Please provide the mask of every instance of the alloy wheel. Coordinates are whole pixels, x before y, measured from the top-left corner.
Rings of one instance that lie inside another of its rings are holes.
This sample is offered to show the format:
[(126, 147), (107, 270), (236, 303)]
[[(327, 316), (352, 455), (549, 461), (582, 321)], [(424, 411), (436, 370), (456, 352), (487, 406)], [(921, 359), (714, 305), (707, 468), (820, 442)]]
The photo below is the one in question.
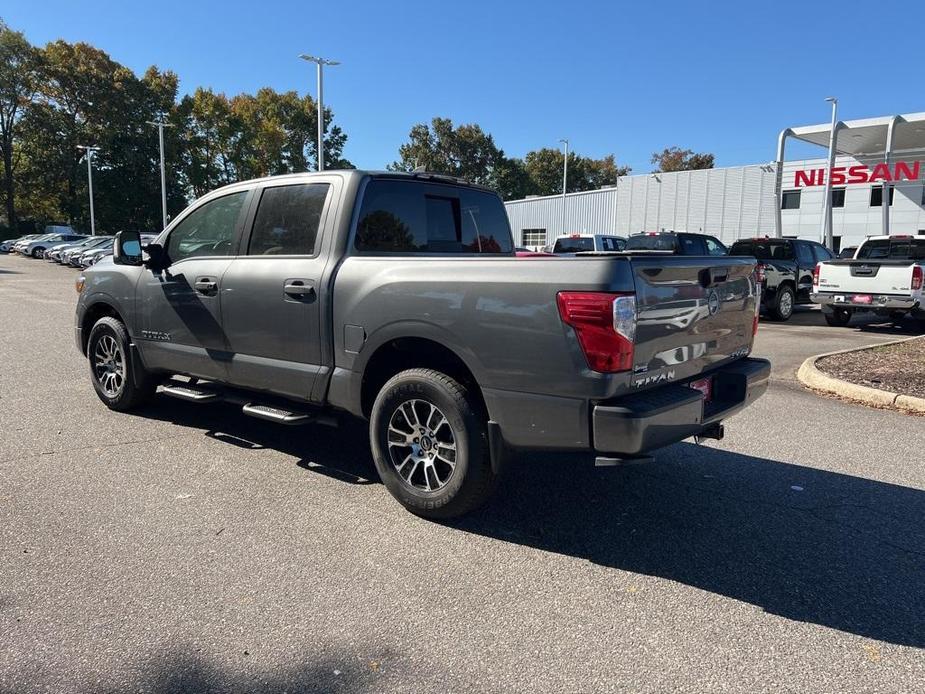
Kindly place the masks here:
[(103, 390), (108, 397), (117, 397), (121, 392), (125, 382), (126, 373), (125, 366), (125, 360), (122, 350), (113, 336), (107, 334), (102, 336), (98, 341), (95, 348), (93, 357), (94, 361), (93, 368), (95, 377)]
[(405, 484), (415, 489), (430, 492), (443, 488), (450, 480), (456, 468), (457, 455), (456, 434), (442, 411), (430, 402), (413, 398), (401, 403), (394, 411), (389, 420), (387, 440), (390, 460), (398, 475)]

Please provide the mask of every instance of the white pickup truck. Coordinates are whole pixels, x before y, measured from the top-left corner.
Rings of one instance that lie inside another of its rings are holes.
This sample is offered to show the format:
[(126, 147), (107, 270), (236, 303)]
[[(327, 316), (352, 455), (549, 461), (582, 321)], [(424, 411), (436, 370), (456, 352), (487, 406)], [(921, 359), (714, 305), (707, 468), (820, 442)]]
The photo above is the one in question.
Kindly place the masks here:
[(818, 263), (814, 271), (811, 301), (820, 304), (827, 323), (833, 326), (845, 326), (853, 314), (869, 312), (897, 319), (910, 315), (920, 320), (925, 320), (925, 297), (923, 293), (923, 276), (925, 272), (925, 236), (871, 236), (860, 246), (853, 259), (830, 260)]

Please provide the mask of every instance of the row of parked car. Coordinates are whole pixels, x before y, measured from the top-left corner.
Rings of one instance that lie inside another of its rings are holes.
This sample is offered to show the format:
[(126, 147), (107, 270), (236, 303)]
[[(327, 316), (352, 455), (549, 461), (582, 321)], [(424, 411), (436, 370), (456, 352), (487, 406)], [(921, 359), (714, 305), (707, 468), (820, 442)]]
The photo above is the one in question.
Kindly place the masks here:
[[(85, 268), (93, 265), (103, 258), (113, 254), (113, 236), (109, 235), (86, 236), (69, 231), (27, 235), (16, 239), (7, 240), (0, 243), (0, 252), (16, 253), (38, 259), (44, 258), (48, 261), (79, 268)], [(148, 242), (156, 238), (152, 235), (143, 237)]]
[(668, 254), (690, 256), (747, 256), (758, 260), (757, 270), (762, 283), (761, 311), (765, 315), (779, 321), (789, 320), (797, 304), (810, 304), (813, 287), (813, 273), (817, 263), (835, 259), (835, 254), (820, 243), (799, 239), (762, 237), (738, 240), (728, 247), (718, 239), (708, 234), (684, 232), (662, 231), (633, 234), (627, 238), (614, 235), (569, 235), (560, 237), (542, 252), (554, 256), (627, 251), (660, 251)]

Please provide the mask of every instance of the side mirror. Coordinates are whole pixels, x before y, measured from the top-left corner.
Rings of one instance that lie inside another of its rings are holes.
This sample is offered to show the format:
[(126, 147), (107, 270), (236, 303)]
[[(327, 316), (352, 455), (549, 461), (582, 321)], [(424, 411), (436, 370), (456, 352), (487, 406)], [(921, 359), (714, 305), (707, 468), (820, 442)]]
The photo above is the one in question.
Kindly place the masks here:
[(162, 245), (155, 243), (148, 243), (144, 249), (148, 255), (148, 259), (145, 263), (146, 267), (155, 272), (159, 272), (166, 267), (166, 255)]
[(117, 233), (115, 237), (114, 244), (113, 263), (121, 265), (141, 266), (143, 261), (140, 234), (135, 231), (123, 231)]

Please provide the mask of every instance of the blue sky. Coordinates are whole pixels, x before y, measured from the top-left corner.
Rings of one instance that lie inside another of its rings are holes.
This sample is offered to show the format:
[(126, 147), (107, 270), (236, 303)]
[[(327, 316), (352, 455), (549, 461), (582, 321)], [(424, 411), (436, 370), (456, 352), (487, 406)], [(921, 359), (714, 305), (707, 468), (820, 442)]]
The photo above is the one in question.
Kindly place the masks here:
[(516, 2), (469, 0), (461, 2), (314, 2), (128, 2), (7, 0), (0, 11), (1, 18), (39, 45), (57, 38), (92, 43), (139, 73), (152, 64), (179, 73), (182, 92), (205, 86), (232, 94), (265, 86), (315, 94), (314, 68), (295, 57), (305, 51), (343, 61), (326, 72), (325, 99), (349, 137), (345, 155), (359, 167), (380, 168), (393, 161), (411, 126), (439, 115), (480, 124), (508, 154), (518, 156), (568, 137), (574, 150), (593, 157), (611, 153), (638, 172), (649, 172), (651, 152), (672, 145), (716, 153), (718, 166), (765, 162), (773, 158), (777, 133), (782, 127), (827, 122), (830, 110), (823, 98), (832, 93), (840, 98), (840, 117), (848, 119), (925, 110), (921, 81), (925, 73), (917, 31), (905, 34), (896, 28), (925, 26), (925, 3), (731, 2)]

